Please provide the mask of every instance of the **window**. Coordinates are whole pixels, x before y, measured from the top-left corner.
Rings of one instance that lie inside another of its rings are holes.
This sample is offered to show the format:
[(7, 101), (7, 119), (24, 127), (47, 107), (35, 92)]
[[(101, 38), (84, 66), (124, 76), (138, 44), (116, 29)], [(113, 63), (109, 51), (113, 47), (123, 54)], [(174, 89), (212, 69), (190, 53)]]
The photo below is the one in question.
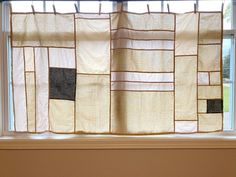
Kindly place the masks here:
[[(235, 80), (234, 76), (235, 54), (235, 37), (232, 31), (228, 31), (224, 37), (223, 44), (223, 70), (224, 92), (224, 130), (234, 130), (234, 100)], [(35, 2), (27, 1), (12, 1), (12, 7), (13, 11), (18, 12), (28, 12), (32, 11), (31, 5), (34, 5), (35, 11), (43, 12), (44, 11), (49, 12), (53, 12), (52, 4), (56, 6), (57, 11), (62, 13), (67, 12), (75, 12), (74, 4), (77, 4), (81, 12), (99, 12), (99, 2), (89, 1), (71, 1), (67, 2), (59, 1), (51, 2), (53, 1), (33, 1)], [(127, 5), (128, 11), (140, 13), (143, 12), (147, 12), (147, 5), (148, 3), (151, 11), (167, 11), (167, 5), (169, 3), (170, 11), (173, 12), (181, 13), (194, 10), (194, 4), (197, 1), (161, 1), (152, 1), (148, 2), (128, 2)], [(233, 11), (232, 6), (232, 2), (228, 0), (229, 1), (225, 1), (224, 10), (224, 28), (225, 32), (232, 29), (233, 25), (232, 26), (233, 21), (232, 16)], [(211, 2), (199, 0), (198, 2), (198, 11), (215, 11), (219, 11), (221, 9), (222, 1), (217, 1)], [(12, 99), (11, 77), (11, 73), (8, 69), (9, 85), (8, 96), (9, 98), (8, 103), (9, 115), (10, 119), (7, 123), (9, 130), (12, 130), (13, 126), (13, 117), (12, 104), (11, 97)], [(102, 12), (113, 12), (113, 2), (102, 2)], [(10, 68), (11, 64), (9, 61), (8, 68)], [(10, 51), (10, 46), (8, 46), (8, 50)], [(5, 26), (6, 30), (9, 26)], [(7, 25), (7, 20), (5, 24)], [(21, 4), (24, 3), (24, 6)], [(10, 52), (7, 53), (10, 55)]]

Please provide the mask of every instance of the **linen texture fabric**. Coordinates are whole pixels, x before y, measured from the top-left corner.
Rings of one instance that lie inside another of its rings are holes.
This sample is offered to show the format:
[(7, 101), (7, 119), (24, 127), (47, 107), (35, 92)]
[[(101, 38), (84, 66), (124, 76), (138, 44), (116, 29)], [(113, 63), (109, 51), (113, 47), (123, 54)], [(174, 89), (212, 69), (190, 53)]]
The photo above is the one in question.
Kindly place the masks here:
[(191, 12), (182, 14), (154, 12), (141, 14), (122, 11), (109, 13), (69, 13), (65, 14), (55, 13), (11, 13), (12, 87), (13, 92), (14, 132), (21, 132), (40, 133), (44, 132), (82, 134), (123, 134), (127, 135), (175, 133), (189, 133), (223, 131), (222, 52), (222, 12)]

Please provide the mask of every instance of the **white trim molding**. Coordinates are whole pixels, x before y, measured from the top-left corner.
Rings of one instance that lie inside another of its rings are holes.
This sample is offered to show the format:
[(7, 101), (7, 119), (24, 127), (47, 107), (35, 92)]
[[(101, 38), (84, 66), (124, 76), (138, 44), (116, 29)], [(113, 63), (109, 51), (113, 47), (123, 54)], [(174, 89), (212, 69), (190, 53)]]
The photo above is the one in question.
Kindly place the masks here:
[(97, 135), (37, 135), (29, 137), (24, 136), (22, 137), (0, 137), (0, 150), (6, 149), (8, 150), (35, 149), (58, 149), (63, 150), (78, 149), (232, 149), (236, 149), (236, 133), (227, 133), (222, 133), (197, 134), (187, 135), (166, 135), (144, 136), (117, 136), (103, 135), (105, 136)]

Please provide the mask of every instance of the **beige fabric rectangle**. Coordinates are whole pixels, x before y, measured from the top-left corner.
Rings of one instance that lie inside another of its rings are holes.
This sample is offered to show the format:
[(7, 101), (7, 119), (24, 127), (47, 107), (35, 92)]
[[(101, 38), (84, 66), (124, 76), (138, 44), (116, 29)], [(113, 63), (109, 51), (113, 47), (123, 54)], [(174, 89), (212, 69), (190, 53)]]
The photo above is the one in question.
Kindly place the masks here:
[(13, 48), (12, 51), (12, 64), (13, 76), (12, 74), (13, 80), (13, 90), (14, 98), (13, 102), (14, 106), (15, 130), (18, 131), (27, 131), (27, 120), (26, 101), (26, 93), (25, 82), (24, 63), (23, 48)]
[(77, 65), (77, 71), (80, 73), (90, 73), (105, 74), (109, 74), (110, 72), (110, 24), (109, 19), (107, 20), (95, 20), (81, 19), (77, 19), (76, 22), (76, 41)]
[(198, 41), (198, 18), (199, 14), (197, 13), (187, 13), (185, 14), (177, 14), (176, 17), (176, 34), (175, 51), (175, 55), (197, 55)]
[(198, 66), (198, 70), (201, 71), (220, 71), (221, 69), (220, 65), (221, 55), (221, 46), (219, 45), (199, 45), (199, 49)]
[(201, 113), (206, 113), (207, 111), (207, 101), (205, 100), (198, 100), (198, 112)]
[(48, 109), (49, 89), (49, 85), (48, 87), (49, 81), (48, 60), (48, 56), (47, 49), (45, 48), (35, 48), (35, 63), (36, 83), (36, 131), (39, 132), (45, 131), (48, 130), (49, 125), (48, 124)]
[(160, 133), (162, 132), (169, 133), (174, 131), (174, 115), (173, 110), (174, 104), (174, 94), (170, 92), (142, 92), (112, 91), (112, 112), (111, 116), (112, 126), (112, 133), (123, 133), (127, 134), (146, 133)]
[(221, 26), (223, 21), (221, 20), (222, 18), (222, 16), (220, 12), (218, 13), (202, 13), (201, 11), (200, 15), (199, 38), (199, 43), (202, 44), (219, 43), (221, 43)]
[(204, 132), (217, 131), (222, 130), (223, 122), (222, 123), (223, 118), (221, 117), (224, 115), (220, 114), (199, 114), (199, 130), (200, 132)]
[(26, 47), (24, 48), (25, 58), (25, 71), (35, 71), (34, 60), (34, 55), (33, 48), (31, 47)]
[(130, 29), (121, 29), (123, 28), (116, 30), (112, 30), (112, 39), (121, 39), (128, 38), (126, 39), (147, 40), (162, 40), (173, 41), (174, 39), (174, 35), (175, 33), (171, 31), (137, 31)]
[(75, 102), (74, 101), (64, 100), (54, 99), (50, 99), (49, 103), (50, 110), (49, 108), (50, 126), (50, 130), (54, 132), (63, 133), (70, 133), (74, 132), (74, 106)]
[(31, 132), (35, 132), (36, 119), (35, 115), (36, 115), (35, 111), (36, 99), (35, 101), (36, 96), (35, 87), (35, 73), (26, 73), (26, 84), (27, 100), (27, 110), (28, 126), (28, 131)]
[(174, 61), (173, 56), (174, 51), (149, 51), (141, 50), (121, 49), (117, 49), (112, 51), (112, 71), (137, 71), (158, 72), (173, 72), (173, 65)]
[(175, 57), (175, 120), (196, 120), (197, 118), (197, 57), (193, 56), (186, 56), (184, 57)]
[(213, 85), (221, 84), (221, 73), (219, 72), (210, 72), (210, 84)]
[(111, 23), (112, 21), (111, 27), (112, 29), (125, 28), (133, 29), (138, 30), (174, 30), (174, 14), (163, 14), (159, 13), (143, 14), (134, 14), (123, 12), (121, 13), (115, 13), (111, 14)]
[(77, 78), (76, 101), (76, 131), (88, 132), (99, 133), (105, 133), (109, 132), (109, 124), (110, 90), (110, 76), (98, 75), (79, 75), (78, 73)]
[(198, 86), (198, 98), (201, 99), (221, 99), (221, 86)]
[(12, 14), (12, 28), (12, 34), (13, 46), (43, 46), (70, 47), (74, 47), (74, 18), (73, 14), (41, 14), (35, 13), (37, 14)]

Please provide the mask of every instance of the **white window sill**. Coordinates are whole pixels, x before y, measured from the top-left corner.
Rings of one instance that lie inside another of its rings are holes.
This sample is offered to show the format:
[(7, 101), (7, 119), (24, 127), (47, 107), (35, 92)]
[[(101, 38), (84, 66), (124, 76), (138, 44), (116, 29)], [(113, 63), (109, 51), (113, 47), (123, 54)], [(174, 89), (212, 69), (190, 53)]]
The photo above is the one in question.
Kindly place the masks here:
[(63, 150), (72, 149), (175, 149), (179, 149), (206, 148), (214, 149), (223, 148), (236, 148), (236, 132), (225, 132), (221, 133), (211, 133), (184, 135), (177, 134), (171, 135), (140, 136), (126, 136), (104, 135), (53, 135), (49, 134), (26, 136), (6, 136), (0, 137), (0, 150), (7, 149), (11, 149), (15, 150), (19, 149), (59, 149)]

